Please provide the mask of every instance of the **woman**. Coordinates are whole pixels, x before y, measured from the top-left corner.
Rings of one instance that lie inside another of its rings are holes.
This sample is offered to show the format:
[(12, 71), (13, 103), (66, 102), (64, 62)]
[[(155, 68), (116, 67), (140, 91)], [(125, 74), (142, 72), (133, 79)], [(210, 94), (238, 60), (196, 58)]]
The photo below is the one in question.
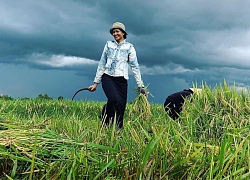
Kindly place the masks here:
[(136, 52), (134, 46), (130, 43), (126, 41), (127, 33), (126, 33), (124, 24), (119, 22), (115, 22), (110, 30), (110, 34), (114, 36), (114, 41), (107, 41), (101, 56), (94, 81), (94, 84), (87, 88), (92, 92), (96, 90), (97, 86), (101, 83), (104, 92), (107, 98), (107, 102), (102, 111), (101, 119), (107, 126), (113, 123), (114, 119), (116, 120), (116, 124), (119, 128), (123, 128), (123, 119), (127, 101), (127, 89), (128, 85), (127, 82), (129, 78), (128, 73), (128, 66), (130, 66), (134, 75), (138, 88), (142, 89), (142, 94), (145, 92), (142, 88), (144, 87), (143, 80), (142, 82), (139, 66), (137, 59)]

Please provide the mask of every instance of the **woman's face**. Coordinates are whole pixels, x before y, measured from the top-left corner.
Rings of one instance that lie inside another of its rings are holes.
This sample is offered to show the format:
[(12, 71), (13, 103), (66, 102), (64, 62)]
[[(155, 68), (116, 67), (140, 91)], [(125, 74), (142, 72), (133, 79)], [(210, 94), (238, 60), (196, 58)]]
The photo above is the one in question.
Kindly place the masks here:
[(112, 34), (115, 40), (119, 43), (124, 40), (124, 35), (125, 33), (119, 29), (113, 29), (113, 33)]

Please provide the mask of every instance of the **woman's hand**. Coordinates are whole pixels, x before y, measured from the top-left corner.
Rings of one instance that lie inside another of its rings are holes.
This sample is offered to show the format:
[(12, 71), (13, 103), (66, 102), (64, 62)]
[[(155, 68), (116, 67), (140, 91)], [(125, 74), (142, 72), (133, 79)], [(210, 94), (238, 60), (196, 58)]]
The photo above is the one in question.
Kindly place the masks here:
[(94, 83), (94, 84), (88, 87), (89, 91), (94, 92), (96, 89), (98, 85), (98, 83)]
[(141, 93), (144, 95), (146, 95), (146, 92), (144, 88), (141, 88)]
[(138, 93), (140, 93), (144, 95), (147, 95), (147, 93), (144, 87), (138, 87)]

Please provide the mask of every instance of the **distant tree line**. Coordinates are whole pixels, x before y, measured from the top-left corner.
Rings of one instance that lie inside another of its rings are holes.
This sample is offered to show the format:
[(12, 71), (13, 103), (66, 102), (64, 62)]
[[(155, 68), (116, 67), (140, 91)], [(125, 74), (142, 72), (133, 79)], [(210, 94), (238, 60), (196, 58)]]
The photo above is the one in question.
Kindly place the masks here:
[(0, 99), (7, 100), (13, 100), (13, 98), (7, 95), (0, 95)]
[[(43, 96), (43, 94), (39, 94), (35, 99), (42, 99), (51, 100), (54, 98), (50, 97), (46, 92)], [(0, 99), (5, 100), (14, 100), (14, 98), (10, 97), (12, 96), (4, 95), (0, 95)], [(60, 96), (56, 99), (61, 100), (65, 99), (62, 97), (64, 96)], [(26, 97), (24, 98), (17, 98), (22, 100), (23, 99), (33, 99), (31, 98)]]

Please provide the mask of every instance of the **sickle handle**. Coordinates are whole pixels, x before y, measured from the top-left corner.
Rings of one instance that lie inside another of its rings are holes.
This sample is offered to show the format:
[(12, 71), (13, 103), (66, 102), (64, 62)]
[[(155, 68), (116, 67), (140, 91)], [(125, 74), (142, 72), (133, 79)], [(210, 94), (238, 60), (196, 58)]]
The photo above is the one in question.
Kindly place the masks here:
[(72, 98), (72, 101), (76, 95), (77, 94), (82, 91), (85, 90), (90, 90), (87, 88), (82, 88), (77, 91), (75, 93)]

